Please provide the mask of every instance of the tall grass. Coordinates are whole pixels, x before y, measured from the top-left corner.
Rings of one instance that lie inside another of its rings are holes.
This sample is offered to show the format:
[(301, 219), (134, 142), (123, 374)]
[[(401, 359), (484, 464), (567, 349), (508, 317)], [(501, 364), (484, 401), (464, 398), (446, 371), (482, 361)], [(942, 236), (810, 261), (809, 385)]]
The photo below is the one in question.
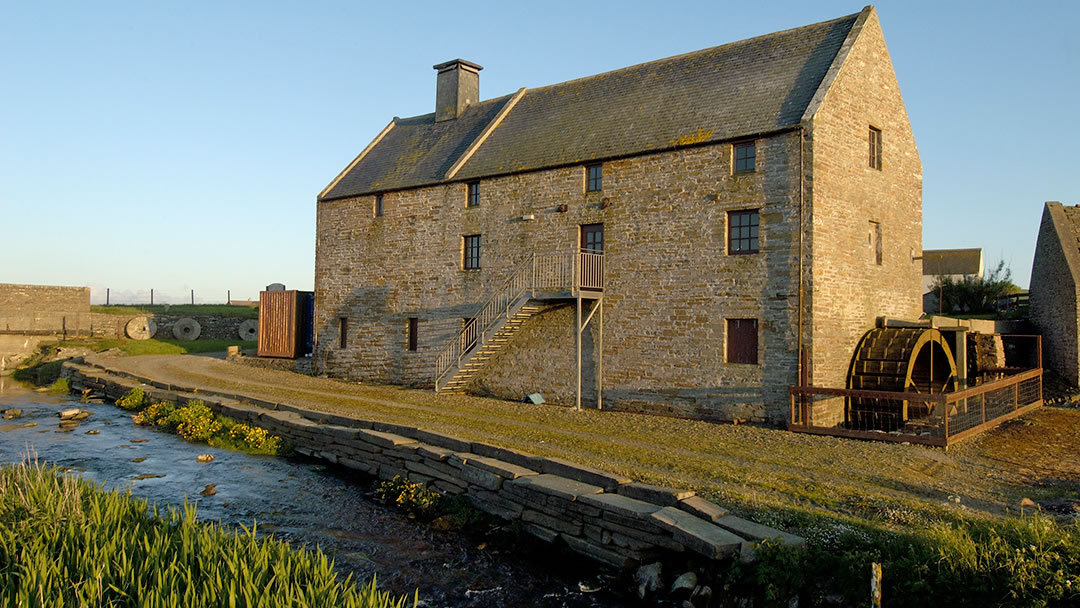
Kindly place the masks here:
[(185, 606), (261, 608), (294, 607), (396, 608), (417, 603), (376, 590), (375, 580), (358, 587), (350, 576), (342, 578), (335, 573), (332, 562), (322, 552), (297, 549), (271, 538), (256, 538), (255, 527), (231, 533), (214, 524), (198, 523), (194, 506), (162, 511), (128, 495), (112, 492), (31, 461), (0, 468), (0, 605), (28, 607), (98, 606), (151, 608)]

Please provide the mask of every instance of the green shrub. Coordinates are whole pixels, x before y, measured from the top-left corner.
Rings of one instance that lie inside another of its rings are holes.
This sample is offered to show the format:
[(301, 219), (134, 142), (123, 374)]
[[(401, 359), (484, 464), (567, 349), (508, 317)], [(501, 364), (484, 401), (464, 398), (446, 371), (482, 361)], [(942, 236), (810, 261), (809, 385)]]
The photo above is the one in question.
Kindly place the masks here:
[(71, 390), (69, 382), (66, 378), (58, 378), (53, 383), (48, 386), (48, 393), (55, 395), (66, 395), (71, 393)]
[(171, 413), (157, 421), (155, 425), (176, 433), (186, 440), (196, 442), (205, 442), (221, 429), (220, 423), (216, 422), (213, 413), (207, 405), (200, 400), (189, 400), (185, 406), (174, 409)]
[(376, 489), (376, 496), (382, 501), (393, 504), (411, 515), (425, 517), (431, 517), (437, 514), (442, 499), (442, 495), (432, 490), (425, 488), (423, 483), (412, 483), (398, 475), (391, 480), (381, 482)]
[(144, 406), (146, 401), (144, 390), (142, 387), (134, 387), (125, 393), (120, 399), (116, 400), (115, 404), (123, 409), (135, 411), (141, 410)]
[(85, 481), (36, 464), (24, 464), (0, 468), (0, 606), (90, 606), (168, 608), (177, 606), (304, 607), (383, 608), (416, 605), (418, 598), (397, 598), (376, 589), (375, 580), (358, 587), (349, 575), (343, 578), (335, 573), (333, 562), (318, 550), (292, 549), (288, 543), (256, 536), (255, 526), (235, 533), (197, 520), (195, 506), (161, 512), (126, 494), (106, 491)]
[(149, 405), (144, 408), (136, 415), (133, 418), (134, 423), (138, 425), (151, 426), (157, 426), (170, 416), (176, 408), (175, 403), (163, 401)]

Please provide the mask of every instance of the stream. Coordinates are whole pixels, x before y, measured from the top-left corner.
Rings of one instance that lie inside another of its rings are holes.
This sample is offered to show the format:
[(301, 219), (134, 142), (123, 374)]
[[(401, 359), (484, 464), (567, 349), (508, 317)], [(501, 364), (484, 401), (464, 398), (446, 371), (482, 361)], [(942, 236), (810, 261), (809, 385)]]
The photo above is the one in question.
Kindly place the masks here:
[[(97, 402), (85, 404), (70, 396), (55, 396), (30, 390), (0, 375), (0, 409), (17, 408), (24, 411), (20, 418), (0, 421), (0, 464), (20, 463), (26, 455), (65, 468), (109, 489), (130, 490), (133, 495), (161, 506), (182, 506), (185, 500), (196, 503), (199, 518), (231, 526), (257, 524), (257, 530), (295, 545), (317, 546), (334, 558), (338, 569), (362, 583), (377, 575), (379, 588), (409, 595), (418, 589), (421, 607), (518, 606), (615, 607), (630, 604), (628, 597), (614, 590), (627, 585), (590, 561), (503, 529), (481, 534), (444, 531), (412, 521), (402, 513), (373, 499), (374, 481), (343, 468), (329, 467), (317, 461), (248, 455), (189, 443), (174, 435), (133, 425), (129, 413), (111, 404)], [(60, 431), (58, 411), (78, 406), (93, 413), (71, 431)], [(197, 455), (213, 454), (213, 462), (198, 463)], [(208, 484), (216, 484), (210, 497), (200, 494)]]

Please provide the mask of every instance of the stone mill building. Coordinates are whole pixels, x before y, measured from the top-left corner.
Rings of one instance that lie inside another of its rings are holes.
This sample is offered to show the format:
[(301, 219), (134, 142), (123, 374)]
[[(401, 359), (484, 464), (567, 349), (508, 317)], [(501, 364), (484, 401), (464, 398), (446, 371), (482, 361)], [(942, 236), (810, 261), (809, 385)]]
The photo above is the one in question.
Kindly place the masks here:
[(843, 387), (855, 345), (878, 317), (917, 319), (921, 308), (921, 163), (876, 13), (870, 6), (858, 14), (491, 99), (479, 99), (479, 65), (460, 59), (438, 64), (434, 113), (393, 120), (317, 197), (315, 364), (332, 376), (379, 383), (402, 384), (515, 399), (539, 392), (550, 402), (720, 420), (736, 418), (782, 422), (787, 415), (790, 384)]

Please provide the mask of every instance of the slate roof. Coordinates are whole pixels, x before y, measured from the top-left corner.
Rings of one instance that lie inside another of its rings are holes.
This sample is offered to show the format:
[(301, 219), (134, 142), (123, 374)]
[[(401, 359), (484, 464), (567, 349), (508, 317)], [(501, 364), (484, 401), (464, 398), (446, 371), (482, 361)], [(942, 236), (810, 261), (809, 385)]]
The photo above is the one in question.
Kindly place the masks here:
[(983, 272), (983, 258), (981, 248), (970, 248), (968, 249), (952, 249), (924, 250), (922, 255), (923, 259), (923, 276), (952, 275), (972, 275), (981, 276)]
[[(526, 91), (524, 95), (452, 179), (458, 181), (672, 149), (678, 145), (721, 142), (797, 126), (860, 14), (854, 15), (620, 69), (610, 72)], [(509, 100), (509, 96), (477, 103), (457, 119), (434, 123), (434, 113), (401, 120), (321, 198), (330, 199), (434, 184), (444, 181), (448, 170)]]

